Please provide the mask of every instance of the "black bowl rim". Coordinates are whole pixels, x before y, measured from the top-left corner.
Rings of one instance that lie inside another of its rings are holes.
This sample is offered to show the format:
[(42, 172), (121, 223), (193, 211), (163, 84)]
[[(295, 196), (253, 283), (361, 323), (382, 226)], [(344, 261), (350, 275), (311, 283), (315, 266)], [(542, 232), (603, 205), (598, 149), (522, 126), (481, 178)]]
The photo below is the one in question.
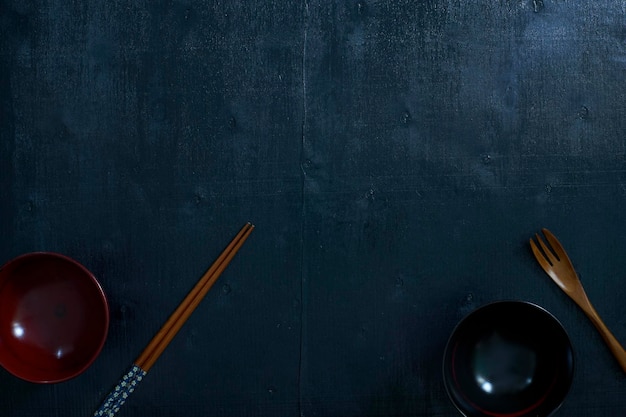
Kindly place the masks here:
[[(563, 397), (553, 409), (547, 414), (539, 417), (548, 417), (554, 414), (563, 404), (570, 390), (574, 378), (574, 374), (576, 366), (575, 353), (571, 339), (566, 329), (558, 318), (545, 308), (533, 302), (525, 300), (509, 299), (493, 301), (482, 305), (465, 314), (456, 324), (448, 337), (444, 350), (442, 364), (442, 376), (445, 389), (449, 399), (454, 406), (463, 416), (468, 415), (460, 407), (455, 400), (447, 382), (446, 371), (446, 359), (453, 337), (461, 326), (472, 316), (476, 313), (484, 309), (498, 305), (506, 304), (513, 305), (527, 305), (545, 314), (553, 320), (561, 329), (568, 343), (572, 356), (571, 365), (569, 371), (568, 385)], [(484, 417), (490, 417), (486, 413)], [(508, 415), (502, 415), (502, 417), (506, 417)]]
[(100, 354), (107, 340), (110, 324), (110, 307), (108, 298), (101, 284), (92, 272), (80, 262), (66, 255), (52, 251), (34, 251), (19, 255), (5, 262), (0, 268), (0, 275), (4, 269), (12, 266), (30, 258), (34, 258), (45, 257), (59, 259), (72, 264), (80, 268), (95, 286), (100, 294), (103, 303), (105, 320), (103, 333), (99, 345), (90, 359), (81, 367), (77, 371), (60, 377), (43, 380), (32, 378), (28, 378), (18, 374), (1, 364), (2, 368), (11, 374), (23, 380), (33, 383), (50, 384), (62, 382), (72, 379), (83, 373), (90, 367)]

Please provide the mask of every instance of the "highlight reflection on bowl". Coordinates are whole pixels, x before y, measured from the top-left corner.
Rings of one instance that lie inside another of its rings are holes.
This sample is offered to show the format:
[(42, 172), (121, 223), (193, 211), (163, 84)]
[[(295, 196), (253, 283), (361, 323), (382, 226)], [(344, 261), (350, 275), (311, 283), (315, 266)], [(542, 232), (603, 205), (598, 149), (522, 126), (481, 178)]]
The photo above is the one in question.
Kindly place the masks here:
[(528, 347), (509, 340), (498, 332), (494, 332), (477, 343), (473, 352), (471, 364), (474, 370), (476, 382), (486, 393), (498, 395), (520, 392), (532, 385), (537, 366), (537, 353)]

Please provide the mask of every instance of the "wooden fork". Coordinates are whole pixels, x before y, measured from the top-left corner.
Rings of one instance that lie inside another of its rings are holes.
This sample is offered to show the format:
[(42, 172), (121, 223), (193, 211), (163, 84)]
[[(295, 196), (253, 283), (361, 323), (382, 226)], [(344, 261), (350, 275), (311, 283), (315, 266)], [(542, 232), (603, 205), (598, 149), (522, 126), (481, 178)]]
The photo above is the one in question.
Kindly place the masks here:
[(546, 244), (539, 234), (535, 234), (536, 243), (531, 237), (530, 244), (533, 254), (543, 269), (550, 277), (584, 312), (599, 332), (624, 372), (626, 372), (626, 352), (606, 326), (587, 297), (581, 282), (565, 250), (555, 236), (548, 230), (544, 228), (542, 231), (548, 243)]

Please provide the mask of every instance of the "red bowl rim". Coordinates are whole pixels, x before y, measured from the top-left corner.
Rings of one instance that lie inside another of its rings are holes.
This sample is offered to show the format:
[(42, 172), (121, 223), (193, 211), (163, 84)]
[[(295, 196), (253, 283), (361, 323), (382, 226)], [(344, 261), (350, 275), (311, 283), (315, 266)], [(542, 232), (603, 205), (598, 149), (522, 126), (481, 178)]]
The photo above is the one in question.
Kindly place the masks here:
[(73, 264), (83, 271), (86, 276), (90, 279), (97, 289), (105, 311), (104, 331), (98, 346), (89, 360), (81, 367), (74, 372), (59, 378), (52, 378), (44, 380), (33, 378), (29, 378), (14, 372), (0, 364), (7, 372), (23, 380), (34, 383), (41, 383), (46, 384), (63, 382), (76, 377), (88, 369), (94, 362), (101, 352), (107, 339), (110, 322), (110, 313), (109, 304), (105, 293), (101, 285), (92, 272), (87, 269), (86, 267), (76, 260), (60, 253), (51, 251), (35, 251), (20, 255), (4, 263), (0, 268), (0, 272), (6, 268), (30, 258), (36, 258), (43, 257), (56, 258)]

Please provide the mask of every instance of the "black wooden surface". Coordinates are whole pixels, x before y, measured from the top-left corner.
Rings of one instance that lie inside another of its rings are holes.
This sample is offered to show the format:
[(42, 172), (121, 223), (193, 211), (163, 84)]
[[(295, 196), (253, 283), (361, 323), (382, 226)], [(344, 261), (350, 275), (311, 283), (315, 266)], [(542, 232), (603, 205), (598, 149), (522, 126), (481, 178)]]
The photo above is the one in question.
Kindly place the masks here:
[(577, 367), (571, 392), (558, 414), (569, 417), (620, 415), (626, 410), (626, 379), (585, 317), (539, 269), (528, 249), (528, 239), (541, 227), (549, 227), (567, 247), (592, 301), (618, 339), (626, 343), (626, 221), (626, 29), (622, 2), (520, 1), (174, 1), (34, 1), (0, 0), (0, 264), (22, 253), (48, 249), (74, 257), (95, 273), (109, 297), (112, 318), (108, 341), (94, 365), (76, 379), (55, 385), (28, 384), (0, 370), (0, 408), (2, 416), (88, 416), (93, 411), (227, 242), (247, 220), (258, 228), (217, 284), (124, 407), (119, 416), (456, 416), (441, 382), (441, 359), (447, 336), (460, 318), (480, 305), (499, 299), (524, 299), (544, 306), (562, 321), (575, 344)]

